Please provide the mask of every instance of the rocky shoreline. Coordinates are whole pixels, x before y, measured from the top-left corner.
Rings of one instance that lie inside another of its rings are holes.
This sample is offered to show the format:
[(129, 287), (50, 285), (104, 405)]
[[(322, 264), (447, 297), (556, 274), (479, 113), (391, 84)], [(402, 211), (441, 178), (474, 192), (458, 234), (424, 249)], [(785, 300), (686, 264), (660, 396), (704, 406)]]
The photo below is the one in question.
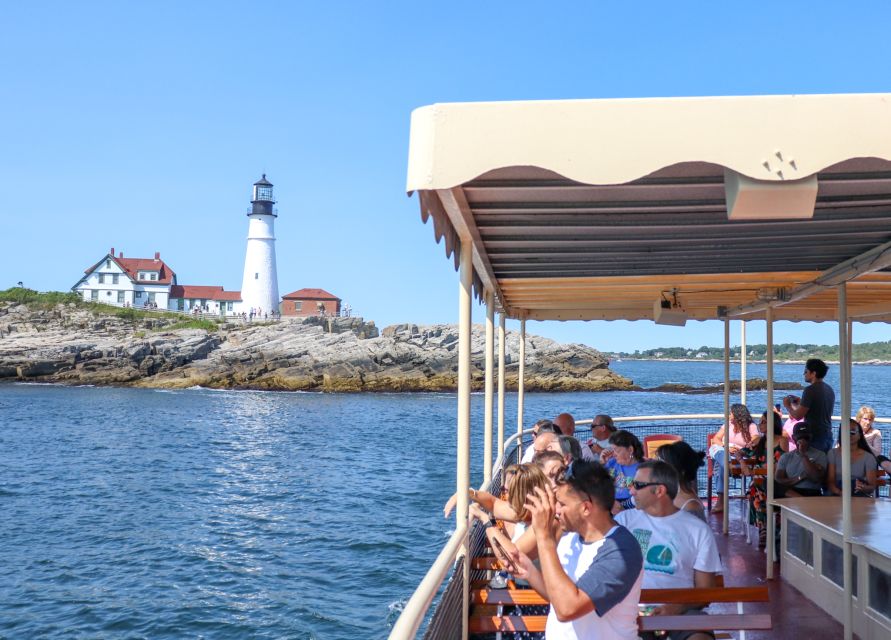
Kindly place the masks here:
[[(452, 325), (393, 325), (379, 331), (374, 323), (360, 318), (307, 318), (258, 323), (222, 323), (212, 329), (175, 328), (189, 318), (166, 315), (125, 317), (74, 304), (60, 304), (47, 308), (9, 303), (0, 304), (0, 381), (16, 381), (166, 388), (207, 387), (211, 388), (348, 392), (367, 391), (451, 391), (457, 387), (457, 328)], [(608, 359), (592, 347), (561, 343), (527, 334), (525, 388), (530, 391), (596, 391), (633, 389), (633, 382), (608, 369)], [(484, 335), (482, 326), (474, 326), (471, 349), (473, 387), (481, 390), (484, 378)], [(507, 332), (505, 386), (511, 390), (517, 387), (519, 334)]]

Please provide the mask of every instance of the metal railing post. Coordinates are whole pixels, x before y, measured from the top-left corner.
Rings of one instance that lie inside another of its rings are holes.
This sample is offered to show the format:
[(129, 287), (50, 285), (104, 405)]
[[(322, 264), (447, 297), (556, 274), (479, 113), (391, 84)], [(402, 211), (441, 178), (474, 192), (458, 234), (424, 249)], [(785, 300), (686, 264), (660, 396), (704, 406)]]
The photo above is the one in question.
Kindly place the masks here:
[(839, 357), (841, 395), (840, 428), (841, 432), (840, 444), (842, 483), (843, 551), (844, 614), (843, 619), (845, 640), (852, 640), (853, 633), (852, 538), (852, 515), (851, 440), (847, 435), (851, 416), (849, 351), (846, 283), (837, 286), (838, 303)]
[(774, 426), (775, 416), (773, 410), (774, 379), (773, 336), (773, 307), (768, 306), (765, 312), (767, 353), (766, 352), (767, 368), (767, 416), (768, 420), (767, 431), (766, 462), (767, 470), (765, 491), (767, 496), (766, 513), (767, 556), (766, 575), (767, 580), (773, 579), (774, 575), (775, 542), (774, 535), (774, 511), (772, 502), (774, 497)]
[[(522, 433), (524, 425), (524, 394), (525, 372), (525, 318), (520, 318), (519, 356), (518, 381), (517, 412), (517, 433)], [(522, 440), (518, 441), (518, 463), (522, 454)]]
[(484, 414), (484, 443), (483, 476), (484, 484), (488, 484), (491, 478), (493, 461), (492, 452), (493, 402), (494, 379), (494, 297), (492, 291), (487, 291), (485, 296), (486, 310), (485, 333), (485, 349)]
[(729, 473), (731, 461), (730, 459), (729, 436), (731, 428), (730, 423), (730, 356), (729, 352), (730, 332), (730, 320), (725, 318), (724, 323), (724, 410), (725, 416), (723, 446), (724, 450), (723, 481), (723, 487), (724, 491), (722, 495), (723, 505), (722, 519), (723, 525), (723, 532), (726, 536), (729, 531)]
[[(740, 352), (740, 383), (741, 387), (740, 392), (740, 403), (746, 405), (747, 389), (747, 360), (746, 325), (746, 321), (742, 319), (740, 330), (740, 339), (741, 343)], [(768, 406), (773, 406), (769, 404)]]
[[(469, 508), (470, 468), (470, 413), (471, 385), (471, 328), (473, 272), (472, 261), (472, 243), (462, 239), (460, 247), (459, 324), (458, 367), (457, 455), (457, 488), (456, 528), (467, 525)], [(469, 599), (470, 583), (469, 533), (465, 537), (461, 552), (465, 555), (462, 614), (462, 638), (468, 638)]]
[(499, 317), (498, 342), (498, 422), (497, 426), (498, 430), (498, 456), (501, 457), (504, 451), (504, 442), (505, 432), (504, 428), (505, 412), (505, 405), (504, 403), (505, 391), (505, 316), (502, 312)]

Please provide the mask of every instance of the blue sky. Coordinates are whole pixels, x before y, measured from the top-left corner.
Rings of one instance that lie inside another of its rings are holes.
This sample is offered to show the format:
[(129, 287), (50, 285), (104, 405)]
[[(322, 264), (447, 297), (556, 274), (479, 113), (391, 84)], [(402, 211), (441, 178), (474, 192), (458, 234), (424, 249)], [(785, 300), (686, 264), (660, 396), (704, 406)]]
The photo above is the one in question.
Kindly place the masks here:
[[(183, 283), (240, 287), (251, 185), (264, 171), (275, 185), (279, 214), (276, 224), (280, 290), (325, 287), (377, 324), (451, 322), (456, 320), (457, 277), (428, 225), (420, 223), (417, 200), (404, 193), (410, 111), (433, 102), (498, 100), (889, 91), (891, 3), (883, 2), (692, 3), (355, 2), (202, 2), (102, 3), (7, 3), (0, 29), (0, 167), (1, 289), (20, 281), (39, 290), (66, 290), (112, 246), (134, 258), (160, 251)], [(530, 323), (529, 331), (610, 350), (723, 343), (720, 323), (691, 323), (685, 330), (644, 323)], [(832, 342), (838, 339), (835, 325), (777, 323), (776, 341)], [(855, 325), (854, 342), (889, 338), (885, 325)], [(755, 322), (749, 331), (750, 341), (763, 341), (765, 324)], [(474, 307), (475, 320), (483, 320), (483, 307)]]

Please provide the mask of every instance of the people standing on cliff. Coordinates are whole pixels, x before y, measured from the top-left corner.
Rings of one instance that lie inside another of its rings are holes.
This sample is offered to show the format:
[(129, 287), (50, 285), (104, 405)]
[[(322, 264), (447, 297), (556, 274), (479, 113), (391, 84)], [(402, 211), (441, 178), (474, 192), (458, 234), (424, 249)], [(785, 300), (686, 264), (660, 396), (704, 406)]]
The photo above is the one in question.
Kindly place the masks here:
[(832, 448), (833, 442), (831, 418), (835, 402), (834, 390), (824, 380), (828, 367), (825, 362), (820, 359), (813, 358), (806, 361), (804, 372), (805, 381), (809, 383), (800, 397), (788, 395), (784, 398), (783, 404), (790, 416), (797, 419), (802, 419), (809, 426), (812, 437), (811, 446), (825, 453)]

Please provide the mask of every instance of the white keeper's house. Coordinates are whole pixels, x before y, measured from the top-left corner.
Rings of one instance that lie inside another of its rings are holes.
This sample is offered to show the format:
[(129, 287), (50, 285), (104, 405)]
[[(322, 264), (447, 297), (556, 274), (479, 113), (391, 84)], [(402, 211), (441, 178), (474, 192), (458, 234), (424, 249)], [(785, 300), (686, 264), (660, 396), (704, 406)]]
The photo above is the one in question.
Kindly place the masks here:
[(115, 255), (114, 247), (103, 258), (86, 270), (84, 277), (71, 288), (82, 295), (84, 300), (126, 307), (166, 309), (191, 312), (196, 310), (206, 313), (229, 315), (241, 312), (241, 294), (236, 291), (225, 291), (222, 286), (178, 285), (176, 274), (160, 257), (156, 251), (154, 258), (125, 258), (122, 251)]

